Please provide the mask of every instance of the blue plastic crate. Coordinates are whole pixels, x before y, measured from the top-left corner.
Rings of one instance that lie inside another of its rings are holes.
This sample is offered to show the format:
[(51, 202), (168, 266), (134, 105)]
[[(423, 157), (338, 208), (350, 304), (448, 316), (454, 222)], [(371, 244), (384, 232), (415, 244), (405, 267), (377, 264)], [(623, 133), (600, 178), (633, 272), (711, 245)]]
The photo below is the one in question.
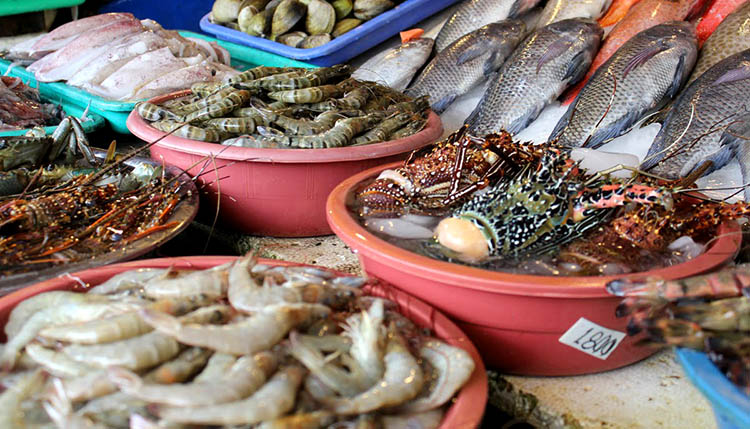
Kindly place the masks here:
[(207, 13), (200, 21), (200, 27), (204, 32), (213, 34), (220, 39), (260, 49), (269, 52), (321, 66), (329, 66), (342, 63), (379, 44), (383, 41), (453, 4), (459, 0), (408, 0), (364, 23), (326, 44), (315, 48), (307, 49), (296, 48), (262, 38), (249, 35), (243, 32), (210, 22)]
[(705, 353), (689, 349), (677, 348), (676, 353), (679, 361), (688, 377), (696, 387), (706, 398), (712, 406), (719, 429), (739, 429), (750, 428), (750, 397), (746, 395), (725, 376), (710, 360)]
[(177, 28), (186, 30), (197, 31), (201, 31), (195, 18), (211, 11), (214, 0), (181, 0), (178, 2), (169, 2), (160, 4), (156, 4), (153, 0), (113, 0), (99, 7), (99, 13), (120, 12), (129, 12), (140, 19), (151, 19), (160, 23), (164, 28), (173, 29)]
[[(83, 109), (88, 107), (90, 111), (103, 116), (116, 132), (124, 134), (130, 133), (126, 125), (127, 117), (134, 107), (136, 102), (126, 102), (111, 100), (92, 94), (86, 91), (66, 84), (62, 82), (40, 83), (35, 79), (34, 74), (19, 66), (12, 66), (9, 61), (0, 59), (0, 73), (18, 77), (36, 87), (37, 85), (42, 96), (54, 101), (64, 100), (66, 104), (75, 105)], [(218, 40), (212, 37), (181, 30), (180, 34), (186, 37), (195, 37), (210, 41), (215, 41), (221, 46), (228, 50), (232, 58), (231, 62), (233, 67), (242, 70), (260, 65), (280, 67), (314, 67), (313, 65), (291, 59), (278, 55), (224, 41)], [(6, 71), (11, 68), (10, 72)]]

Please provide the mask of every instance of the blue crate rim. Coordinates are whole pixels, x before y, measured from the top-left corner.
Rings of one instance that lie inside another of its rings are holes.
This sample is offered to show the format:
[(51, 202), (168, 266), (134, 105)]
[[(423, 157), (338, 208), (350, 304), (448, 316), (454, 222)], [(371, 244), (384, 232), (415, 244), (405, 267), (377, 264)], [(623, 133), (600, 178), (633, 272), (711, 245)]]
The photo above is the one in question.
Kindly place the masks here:
[[(314, 48), (306, 49), (290, 47), (286, 45), (263, 38), (249, 35), (243, 32), (218, 24), (211, 23), (209, 19), (210, 12), (203, 16), (200, 21), (201, 30), (214, 34), (221, 39), (223, 33), (229, 33), (236, 38), (249, 38), (259, 48), (296, 59), (303, 60), (310, 60), (330, 55), (349, 45), (353, 41), (358, 40), (370, 33), (394, 21), (425, 4), (431, 0), (407, 0), (393, 8), (365, 22), (357, 27), (321, 46)], [(449, 0), (446, 5), (454, 4), (457, 0)]]
[(738, 420), (746, 427), (750, 427), (750, 397), (746, 395), (725, 376), (711, 361), (705, 353), (690, 349), (682, 348), (676, 348), (676, 355), (688, 377), (698, 390), (702, 392), (714, 409), (714, 412), (734, 421)]

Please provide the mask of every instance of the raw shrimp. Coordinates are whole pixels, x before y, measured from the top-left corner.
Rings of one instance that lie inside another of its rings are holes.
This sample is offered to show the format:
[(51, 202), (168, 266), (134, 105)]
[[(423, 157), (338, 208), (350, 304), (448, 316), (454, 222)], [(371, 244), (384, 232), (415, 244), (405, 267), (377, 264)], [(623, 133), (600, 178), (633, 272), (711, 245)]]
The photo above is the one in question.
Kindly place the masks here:
[(208, 270), (203, 270), (186, 273), (178, 272), (171, 272), (162, 278), (151, 281), (144, 285), (143, 292), (146, 296), (153, 299), (174, 298), (194, 298), (198, 297), (219, 298), (226, 294), (228, 269), (232, 264), (232, 262), (212, 268)]
[(292, 409), (294, 405), (296, 394), (305, 373), (304, 369), (298, 366), (290, 366), (281, 369), (264, 385), (250, 397), (240, 401), (208, 406), (186, 408), (176, 407), (166, 407), (158, 409), (157, 414), (162, 418), (170, 422), (220, 425), (243, 424), (252, 424), (278, 418)]
[[(129, 369), (136, 370), (153, 366), (163, 362), (177, 355), (180, 350), (180, 346), (177, 340), (160, 332), (153, 332), (125, 340), (110, 343), (93, 345), (70, 345), (62, 350), (75, 360), (89, 362), (102, 367), (114, 365), (122, 366)], [(175, 320), (187, 323), (220, 323), (228, 319), (231, 309), (227, 306), (217, 305), (202, 308)]]
[(204, 367), (212, 354), (210, 350), (194, 347), (190, 347), (183, 351), (173, 360), (164, 363), (148, 373), (144, 378), (145, 381), (166, 384), (183, 382), (189, 378)]
[(142, 287), (146, 283), (161, 276), (166, 276), (169, 271), (168, 269), (145, 268), (141, 269), (129, 270), (111, 277), (106, 281), (88, 290), (87, 294), (100, 295), (109, 295), (125, 291)]
[(343, 325), (344, 335), (350, 338), (352, 342), (350, 353), (353, 358), (360, 364), (368, 378), (368, 387), (380, 380), (384, 373), (383, 354), (383, 346), (385, 330), (383, 326), (384, 312), (384, 304), (382, 300), (376, 299), (367, 311), (350, 316)]
[(411, 414), (383, 415), (380, 419), (381, 429), (400, 429), (404, 428), (417, 429), (434, 429), (439, 427), (443, 416), (443, 411), (440, 409), (436, 409), (424, 412)]
[(241, 311), (248, 312), (254, 312), (275, 306), (290, 303), (300, 302), (301, 300), (299, 293), (292, 289), (279, 287), (269, 284), (260, 285), (251, 277), (249, 268), (256, 263), (256, 259), (251, 255), (241, 259), (234, 264), (229, 273), (229, 285), (227, 291), (228, 300), (233, 307)]
[(62, 291), (49, 291), (51, 292), (42, 293), (26, 299), (17, 304), (11, 312), (5, 327), (5, 332), (8, 338), (11, 338), (17, 334), (26, 320), (36, 313), (46, 308), (51, 308), (66, 304), (80, 303), (105, 302), (111, 301), (108, 297), (93, 296), (76, 292)]
[(277, 307), (260, 312), (240, 322), (219, 326), (187, 325), (169, 315), (149, 310), (142, 310), (143, 318), (158, 331), (175, 338), (180, 342), (191, 345), (210, 348), (219, 352), (240, 355), (251, 354), (263, 350), (267, 350), (280, 341), (294, 327), (328, 315), (330, 311), (326, 306), (312, 304), (298, 304), (294, 306)]
[(58, 428), (69, 429), (106, 429), (105, 426), (97, 424), (84, 416), (80, 416), (74, 413), (72, 405), (63, 388), (61, 380), (56, 378), (52, 380), (53, 392), (48, 398), (48, 402), (45, 402), (43, 405), (51, 420), (55, 422)]
[(215, 378), (219, 378), (225, 374), (234, 364), (237, 360), (237, 357), (233, 355), (222, 353), (214, 353), (211, 357), (203, 370), (194, 378), (193, 382), (212, 382)]
[(126, 302), (83, 302), (81, 303), (72, 303), (46, 308), (35, 313), (27, 319), (17, 334), (7, 342), (0, 358), (0, 362), (3, 368), (7, 370), (14, 367), (18, 354), (25, 345), (35, 337), (40, 330), (47, 327), (91, 320), (98, 318), (134, 310), (143, 305), (141, 304)]
[(62, 352), (46, 348), (39, 344), (35, 343), (27, 344), (25, 349), (29, 357), (47, 370), (51, 374), (58, 377), (79, 377), (89, 373), (96, 368), (85, 363), (76, 361), (72, 359)]
[(424, 343), (420, 349), (420, 356), (430, 363), (436, 376), (427, 396), (418, 398), (398, 408), (398, 412), (406, 414), (418, 413), (437, 408), (445, 403), (464, 385), (471, 375), (475, 366), (474, 361), (466, 351), (460, 348), (451, 346), (441, 341), (432, 340)]
[[(304, 342), (295, 332), (290, 332), (290, 340), (289, 353), (302, 363), (313, 374), (328, 387), (345, 396), (353, 396), (369, 388), (372, 384), (362, 368), (358, 364), (347, 371), (333, 363), (320, 352)], [(350, 364), (354, 361), (350, 358), (346, 362)], [(342, 360), (349, 356), (347, 355), (342, 355)]]
[(279, 418), (275, 420), (263, 422), (256, 429), (310, 429), (326, 427), (336, 421), (336, 416), (330, 412), (326, 411), (316, 411), (302, 414), (296, 414)]
[[(41, 330), (38, 335), (44, 339), (84, 344), (96, 344), (123, 340), (149, 332), (153, 329), (142, 320), (138, 312), (134, 311), (107, 318), (95, 320), (78, 324), (57, 326)], [(195, 304), (185, 300), (161, 300), (145, 307), (172, 314), (184, 313), (195, 308)]]
[(357, 414), (366, 413), (384, 407), (400, 404), (413, 398), (420, 392), (423, 384), (423, 373), (418, 363), (402, 342), (400, 335), (391, 327), (384, 357), (385, 365), (385, 371), (382, 379), (368, 390), (350, 398), (331, 398), (323, 402), (339, 414)]
[(96, 371), (88, 373), (80, 377), (70, 378), (66, 378), (61, 380), (62, 387), (66, 397), (73, 402), (83, 401), (108, 395), (116, 391), (116, 386), (109, 381), (106, 370), (98, 369)]
[(21, 402), (41, 388), (45, 378), (43, 370), (36, 370), (27, 374), (15, 384), (4, 391), (0, 396), (0, 427), (7, 429), (20, 429), (25, 428), (24, 417), (19, 408)]
[(122, 392), (116, 392), (111, 394), (93, 399), (75, 412), (76, 415), (86, 418), (109, 427), (125, 428), (129, 427), (130, 415), (137, 413), (143, 413), (147, 412), (147, 403)]
[(271, 352), (262, 352), (252, 356), (246, 356), (239, 358), (229, 371), (221, 377), (209, 382), (199, 382), (167, 385), (159, 384), (145, 384), (138, 375), (124, 369), (114, 367), (109, 370), (110, 379), (124, 392), (137, 398), (154, 403), (183, 407), (210, 405), (235, 401), (245, 398), (260, 388), (276, 368), (276, 358)]

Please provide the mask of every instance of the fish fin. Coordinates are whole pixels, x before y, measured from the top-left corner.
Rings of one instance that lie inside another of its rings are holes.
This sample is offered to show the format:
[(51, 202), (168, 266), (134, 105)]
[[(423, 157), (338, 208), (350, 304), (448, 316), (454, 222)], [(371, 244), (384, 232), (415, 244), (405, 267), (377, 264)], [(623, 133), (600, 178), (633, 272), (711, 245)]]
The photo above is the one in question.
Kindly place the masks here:
[(750, 64), (744, 63), (744, 61), (740, 67), (729, 70), (716, 79), (710, 86), (715, 86), (727, 83), (730, 83), (750, 78)]
[[(558, 57), (572, 46), (573, 42), (564, 38), (559, 38), (549, 45), (547, 49), (542, 56), (538, 59), (536, 69), (536, 73), (539, 74), (541, 68), (548, 62)], [(582, 55), (578, 53), (572, 62), (575, 62), (575, 59)], [(570, 72), (570, 69), (567, 71)]]
[(587, 61), (584, 57), (584, 52), (580, 52), (574, 57), (568, 65), (568, 68), (562, 80), (569, 80), (570, 84), (576, 82), (582, 78), (588, 70), (591, 61)]
[(456, 66), (460, 66), (470, 61), (479, 57), (487, 52), (487, 48), (486, 44), (482, 43), (477, 43), (462, 52), (459, 56), (456, 61)]
[(431, 105), (431, 109), (438, 114), (442, 113), (446, 108), (454, 102), (458, 95), (459, 94), (451, 93), (441, 98)]
[(499, 69), (503, 64), (506, 59), (502, 56), (498, 55), (497, 52), (493, 52), (483, 65), (483, 71), (485, 78), (489, 78), (493, 76)]
[(657, 111), (653, 113), (645, 120), (640, 124), (639, 129), (655, 123), (663, 124), (665, 121), (670, 111), (671, 111), (672, 103), (668, 103)]
[(510, 10), (508, 14), (508, 18), (514, 18), (518, 15), (523, 12), (522, 8), (521, 7), (523, 2), (519, 1), (515, 1), (512, 5)]
[(565, 113), (560, 119), (551, 133), (547, 140), (550, 141), (558, 139), (562, 134), (565, 129), (569, 124), (575, 112), (576, 104), (578, 103), (572, 103), (568, 108)]
[(636, 68), (643, 65), (656, 55), (665, 50), (669, 48), (663, 44), (659, 43), (654, 43), (654, 44), (643, 50), (631, 58), (626, 66), (623, 71), (623, 79), (626, 78), (629, 73)]
[(583, 147), (595, 149), (630, 130), (633, 126), (643, 115), (643, 110), (637, 110), (635, 111), (630, 111), (616, 121), (610, 124), (605, 128), (597, 128), (592, 135), (588, 138)]
[(530, 123), (536, 119), (541, 111), (546, 105), (546, 102), (537, 106), (533, 106), (528, 109), (523, 115), (519, 117), (509, 125), (506, 129), (506, 131), (513, 135), (514, 135), (527, 128)]
[(686, 72), (685, 61), (684, 56), (680, 56), (678, 64), (672, 82), (665, 95), (669, 97), (670, 99), (674, 99), (679, 92), (687, 76)]
[(712, 164), (703, 174), (703, 177), (725, 166), (736, 155), (732, 146), (723, 146), (711, 154), (701, 159), (691, 162), (689, 160), (680, 172), (680, 177), (686, 177), (701, 167), (706, 162), (711, 160)]

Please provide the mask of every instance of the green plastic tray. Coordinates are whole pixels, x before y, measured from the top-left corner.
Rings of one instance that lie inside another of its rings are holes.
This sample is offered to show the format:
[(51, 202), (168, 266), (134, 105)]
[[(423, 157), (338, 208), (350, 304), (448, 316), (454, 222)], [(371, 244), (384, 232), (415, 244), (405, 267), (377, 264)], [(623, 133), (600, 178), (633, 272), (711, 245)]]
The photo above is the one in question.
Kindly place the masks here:
[(44, 10), (76, 6), (84, 3), (84, 0), (0, 0), (0, 16), (13, 15)]
[[(102, 115), (117, 133), (129, 134), (126, 123), (129, 114), (135, 106), (135, 102), (125, 102), (110, 100), (90, 93), (81, 89), (59, 82), (51, 83), (40, 83), (39, 88), (41, 95), (53, 100), (65, 100), (66, 104), (72, 104), (84, 109), (89, 105), (89, 111)], [(182, 31), (179, 33), (185, 37), (194, 37), (216, 42), (229, 51), (232, 58), (231, 65), (240, 70), (261, 65), (279, 67), (304, 67), (311, 68), (316, 66), (256, 49), (218, 40), (214, 38), (187, 31)], [(30, 82), (31, 86), (36, 86), (37, 81), (32, 73), (19, 66), (12, 67), (10, 72), (6, 73), (11, 64), (8, 60), (0, 60), (0, 74), (6, 74), (22, 78), (24, 82)]]
[[(105, 122), (104, 117), (90, 111), (86, 113), (88, 120), (81, 123), (83, 129), (85, 133), (89, 133), (104, 126)], [(67, 115), (73, 116), (79, 118), (83, 115), (84, 109), (76, 105), (64, 102), (66, 100), (52, 99), (48, 97), (42, 96), (42, 100), (45, 101), (60, 104)], [(18, 130), (14, 130), (0, 131), (0, 136), (13, 136), (22, 135), (29, 131), (29, 129), (22, 129)], [(57, 126), (47, 126), (43, 128), (48, 135), (53, 133)]]

